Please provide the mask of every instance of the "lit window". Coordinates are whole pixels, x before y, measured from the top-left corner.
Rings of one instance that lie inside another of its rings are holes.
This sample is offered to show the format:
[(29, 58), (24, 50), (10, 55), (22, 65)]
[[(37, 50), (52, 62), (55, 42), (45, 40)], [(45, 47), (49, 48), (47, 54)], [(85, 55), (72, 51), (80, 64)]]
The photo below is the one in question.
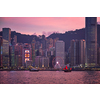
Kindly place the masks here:
[(29, 58), (25, 58), (25, 62), (30, 60), (29, 59)]
[(25, 53), (29, 53), (29, 50), (25, 50)]
[(25, 54), (25, 57), (30, 57), (30, 55), (29, 54)]

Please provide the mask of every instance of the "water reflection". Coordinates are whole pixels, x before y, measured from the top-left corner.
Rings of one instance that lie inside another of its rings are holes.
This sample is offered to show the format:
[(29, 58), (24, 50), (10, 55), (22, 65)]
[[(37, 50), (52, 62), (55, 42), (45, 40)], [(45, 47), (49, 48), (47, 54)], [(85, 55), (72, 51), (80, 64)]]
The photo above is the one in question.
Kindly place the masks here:
[(66, 72), (60, 71), (41, 71), (37, 72), (23, 71), (1, 71), (0, 74), (0, 84), (100, 84), (100, 71), (75, 71), (64, 73)]
[(98, 71), (85, 71), (83, 79), (85, 85), (86, 84), (100, 84), (100, 72)]

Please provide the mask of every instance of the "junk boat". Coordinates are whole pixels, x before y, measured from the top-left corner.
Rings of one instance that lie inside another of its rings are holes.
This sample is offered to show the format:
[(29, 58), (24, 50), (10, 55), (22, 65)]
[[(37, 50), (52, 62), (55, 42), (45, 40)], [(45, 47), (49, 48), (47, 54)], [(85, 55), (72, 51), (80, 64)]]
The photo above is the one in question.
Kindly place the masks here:
[(39, 71), (39, 69), (31, 68), (31, 69), (28, 70), (32, 71)]
[(72, 70), (72, 68), (68, 68), (67, 66), (62, 70), (65, 72), (71, 72)]

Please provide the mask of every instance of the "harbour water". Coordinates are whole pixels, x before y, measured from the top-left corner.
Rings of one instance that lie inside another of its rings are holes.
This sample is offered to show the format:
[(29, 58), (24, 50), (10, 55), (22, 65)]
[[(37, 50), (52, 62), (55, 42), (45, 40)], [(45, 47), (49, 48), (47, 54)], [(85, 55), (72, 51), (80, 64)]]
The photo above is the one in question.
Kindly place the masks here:
[(0, 84), (100, 84), (100, 71), (74, 71), (70, 72), (56, 71), (41, 71), (37, 72), (23, 71), (0, 71)]

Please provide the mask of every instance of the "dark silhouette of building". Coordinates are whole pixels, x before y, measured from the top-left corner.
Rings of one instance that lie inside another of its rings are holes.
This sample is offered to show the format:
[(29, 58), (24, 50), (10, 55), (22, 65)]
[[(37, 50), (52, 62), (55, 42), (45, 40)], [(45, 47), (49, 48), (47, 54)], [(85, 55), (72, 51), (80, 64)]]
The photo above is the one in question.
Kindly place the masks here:
[(97, 63), (100, 67), (100, 47), (98, 47), (97, 52)]
[(3, 41), (3, 50), (2, 48), (3, 52), (2, 51), (3, 59), (3, 66), (5, 67), (9, 67), (10, 65), (10, 52), (11, 38), (11, 29), (9, 28), (4, 28), (2, 29)]
[(2, 67), (2, 44), (3, 40), (2, 42), (2, 36), (0, 36), (0, 67)]
[(88, 67), (96, 66), (97, 64), (97, 18), (95, 17), (86, 17), (85, 20), (85, 33), (86, 47), (86, 59), (85, 66)]
[(79, 64), (85, 65), (85, 47), (86, 49), (85, 44), (85, 40), (81, 39), (83, 40), (71, 40), (71, 42), (69, 50), (69, 57), (70, 55), (69, 59), (71, 66), (81, 65)]

